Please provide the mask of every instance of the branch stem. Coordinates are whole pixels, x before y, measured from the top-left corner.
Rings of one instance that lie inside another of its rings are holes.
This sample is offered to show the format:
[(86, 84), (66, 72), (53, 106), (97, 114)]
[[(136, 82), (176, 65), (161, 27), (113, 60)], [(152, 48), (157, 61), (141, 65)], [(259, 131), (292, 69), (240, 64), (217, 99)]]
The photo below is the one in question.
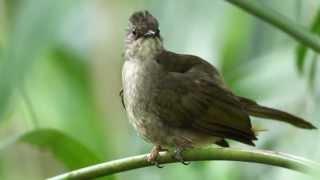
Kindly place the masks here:
[[(186, 161), (197, 161), (216, 160), (237, 161), (257, 163), (280, 167), (285, 168), (304, 173), (309, 173), (314, 172), (319, 169), (320, 165), (314, 162), (298, 157), (286, 154), (269, 151), (255, 150), (245, 150), (229, 148), (206, 148), (204, 149), (193, 149), (183, 152), (183, 156)], [(140, 155), (111, 161), (91, 166), (76, 170), (60, 175), (47, 179), (50, 180), (78, 179), (89, 179), (117, 173), (149, 166), (154, 166), (146, 161), (148, 154), (143, 154), (145, 155)], [(158, 160), (161, 164), (172, 163), (177, 161), (172, 158), (172, 153), (165, 152), (161, 152)]]
[(276, 11), (269, 7), (265, 5), (263, 5), (255, 0), (225, 0), (232, 4), (244, 10), (250, 14), (254, 15), (259, 18), (268, 23), (274, 26), (278, 29), (286, 33), (295, 39), (302, 44), (312, 49), (316, 52), (320, 53), (320, 40), (318, 36), (312, 33), (307, 29), (288, 18)]

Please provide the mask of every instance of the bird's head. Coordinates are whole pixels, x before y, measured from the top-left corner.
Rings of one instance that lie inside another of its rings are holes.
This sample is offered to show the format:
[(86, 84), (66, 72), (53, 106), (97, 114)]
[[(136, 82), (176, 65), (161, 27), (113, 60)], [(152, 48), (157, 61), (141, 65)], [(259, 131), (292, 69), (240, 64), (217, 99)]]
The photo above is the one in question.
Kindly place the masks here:
[(162, 40), (160, 36), (159, 24), (158, 23), (157, 19), (153, 16), (147, 11), (138, 11), (133, 13), (129, 19), (129, 22), (128, 29), (126, 37), (126, 50), (130, 52), (132, 54), (140, 53), (140, 55), (147, 55), (150, 53), (156, 53), (160, 50), (162, 49)]
[(134, 13), (133, 13), (129, 19), (129, 28), (128, 33), (127, 35), (136, 40), (140, 38), (160, 38), (160, 34), (159, 25), (157, 19), (151, 15), (148, 11), (138, 11)]

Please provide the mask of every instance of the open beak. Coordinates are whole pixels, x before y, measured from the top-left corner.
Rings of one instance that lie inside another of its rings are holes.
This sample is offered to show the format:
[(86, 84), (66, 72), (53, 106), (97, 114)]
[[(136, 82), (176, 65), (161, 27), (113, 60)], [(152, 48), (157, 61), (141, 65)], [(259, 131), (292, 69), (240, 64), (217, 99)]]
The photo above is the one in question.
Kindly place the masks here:
[(156, 34), (156, 32), (152, 30), (148, 30), (148, 32), (144, 34), (144, 37), (154, 37)]

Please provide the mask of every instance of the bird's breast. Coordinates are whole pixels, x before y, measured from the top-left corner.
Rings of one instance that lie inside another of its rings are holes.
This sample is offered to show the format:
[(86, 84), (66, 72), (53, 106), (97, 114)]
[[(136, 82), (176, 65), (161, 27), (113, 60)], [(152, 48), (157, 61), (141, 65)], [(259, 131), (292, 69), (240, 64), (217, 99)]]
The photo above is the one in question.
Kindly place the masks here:
[(149, 142), (167, 147), (172, 147), (181, 144), (192, 144), (192, 146), (198, 144), (208, 144), (214, 142), (214, 138), (204, 134), (200, 134), (187, 129), (172, 127), (164, 123), (164, 121), (160, 119), (160, 114), (162, 111), (157, 108), (159, 98), (157, 98), (161, 89), (162, 77), (166, 75), (155, 61), (146, 61), (142, 62), (137, 60), (132, 59), (126, 61), (124, 65), (122, 74), (123, 78), (123, 89), (124, 101), (129, 120), (140, 136)]
[(148, 95), (152, 95), (154, 90), (157, 86), (157, 84), (160, 80), (161, 76), (160, 68), (156, 61), (150, 60), (142, 62), (138, 60), (129, 60), (131, 61), (126, 61), (123, 67), (123, 73), (122, 71), (123, 81), (124, 95), (126, 100), (129, 102), (134, 103), (140, 103), (144, 104), (144, 103), (148, 102)]
[(159, 69), (158, 64), (154, 60), (142, 61), (131, 59), (133, 60), (126, 61), (123, 67), (122, 78), (123, 76), (123, 85), (124, 101), (129, 119), (131, 123), (143, 138), (151, 134), (147, 132), (158, 128), (159, 125), (157, 121), (157, 116), (155, 112), (152, 112), (150, 106), (153, 106), (153, 97), (157, 96), (157, 85), (161, 77), (161, 73)]

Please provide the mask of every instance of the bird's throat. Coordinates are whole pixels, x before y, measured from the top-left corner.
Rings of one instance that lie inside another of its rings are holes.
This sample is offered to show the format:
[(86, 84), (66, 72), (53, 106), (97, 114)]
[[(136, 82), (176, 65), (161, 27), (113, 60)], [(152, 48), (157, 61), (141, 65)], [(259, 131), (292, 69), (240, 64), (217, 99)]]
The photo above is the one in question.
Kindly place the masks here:
[(143, 61), (150, 60), (154, 59), (156, 55), (157, 55), (163, 51), (163, 47), (162, 42), (159, 38), (141, 38), (126, 44), (125, 56), (126, 60), (136, 60)]

